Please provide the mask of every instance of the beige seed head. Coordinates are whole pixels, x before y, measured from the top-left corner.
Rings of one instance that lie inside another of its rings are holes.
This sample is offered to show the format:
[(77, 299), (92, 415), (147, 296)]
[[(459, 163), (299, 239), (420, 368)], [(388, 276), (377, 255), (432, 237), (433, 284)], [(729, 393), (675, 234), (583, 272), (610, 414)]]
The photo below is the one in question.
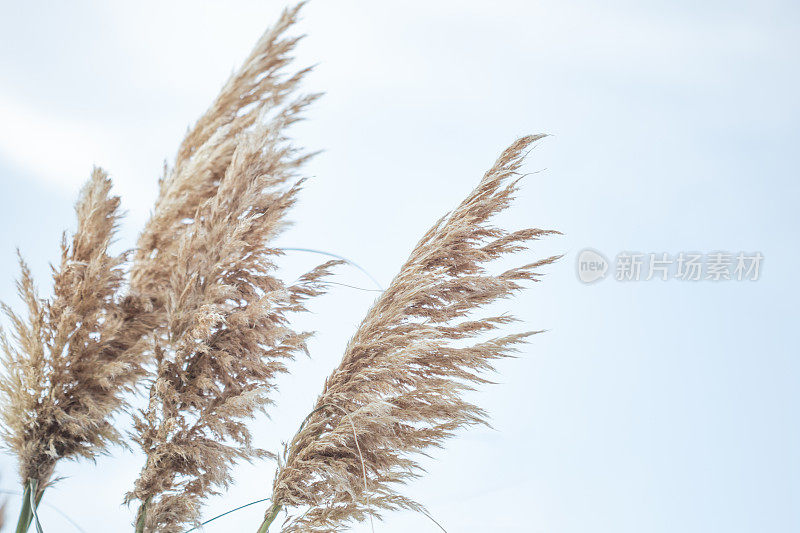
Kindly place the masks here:
[(423, 506), (401, 494), (398, 487), (421, 472), (415, 456), (440, 446), (460, 428), (486, 422), (486, 412), (463, 398), (474, 384), (484, 383), (494, 360), (510, 355), (532, 332), (511, 334), (482, 340), (478, 339), (515, 320), (509, 315), (475, 317), (484, 306), (520, 291), (522, 281), (537, 281), (539, 268), (558, 259), (554, 256), (496, 274), (488, 273), (486, 265), (502, 256), (522, 250), (528, 242), (556, 232), (533, 228), (510, 232), (490, 225), (490, 219), (510, 205), (519, 180), (518, 170), (528, 147), (542, 135), (521, 138), (505, 151), (475, 189), (455, 210), (440, 220), (424, 235), (392, 282), (374, 304), (345, 349), (343, 360), (328, 378), (312, 412), (286, 448), (284, 463), (275, 476), (272, 497), (274, 505), (292, 509), (298, 513), (285, 524), (284, 532), (334, 532), (371, 515), (398, 508), (421, 510)]

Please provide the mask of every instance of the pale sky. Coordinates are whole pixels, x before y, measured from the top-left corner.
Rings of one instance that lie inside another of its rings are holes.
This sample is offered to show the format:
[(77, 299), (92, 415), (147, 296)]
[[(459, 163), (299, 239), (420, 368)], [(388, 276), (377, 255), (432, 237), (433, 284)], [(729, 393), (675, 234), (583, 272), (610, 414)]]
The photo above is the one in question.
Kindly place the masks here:
[[(531, 226), (558, 229), (566, 235), (539, 243), (519, 260), (565, 253), (540, 284), (504, 306), (525, 320), (521, 327), (545, 330), (514, 360), (501, 362), (496, 382), (473, 397), (491, 413), (494, 428), (466, 430), (423, 463), (429, 472), (404, 490), (424, 503), (448, 532), (627, 533), (787, 532), (800, 530), (800, 419), (799, 366), (793, 332), (797, 324), (798, 186), (800, 8), (794, 2), (524, 1), (314, 1), (305, 8), (297, 65), (319, 64), (304, 88), (328, 93), (293, 132), (300, 145), (325, 151), (308, 166), (310, 179), (281, 245), (325, 250), (353, 259), (385, 286), (427, 227), (464, 197), (505, 146), (524, 133), (551, 133), (529, 156), (524, 190), (503, 223), (513, 228)], [(0, 217), (0, 299), (15, 305), (16, 247), (20, 247), (46, 293), (49, 261), (56, 260), (61, 230), (74, 227), (72, 202), (94, 163), (109, 170), (128, 214), (117, 246), (130, 247), (150, 211), (163, 159), (171, 159), (186, 127), (205, 110), (222, 83), (285, 4), (272, 1), (0, 2)], [(259, 444), (273, 450), (293, 435), (375, 295), (339, 286), (315, 303), (301, 325), (318, 330), (309, 359), (299, 359), (282, 379), (271, 419), (254, 423)], [(760, 252), (764, 257), (759, 281), (660, 281), (580, 283), (575, 258), (587, 246), (613, 259), (619, 252)], [(70, 516), (85, 532), (129, 531), (134, 511), (120, 504), (144, 461), (140, 453), (116, 449), (95, 463), (63, 463), (45, 500)], [(237, 466), (235, 487), (208, 502), (206, 517), (268, 495), (275, 465), (265, 463)], [(439, 531), (425, 516), (399, 511), (374, 524), (376, 533)], [(208, 525), (206, 532), (256, 531), (264, 507), (254, 506)], [(47, 533), (79, 531), (46, 505), (40, 513)], [(18, 482), (13, 457), (0, 459), (0, 488), (16, 491)], [(295, 252), (283, 264), (287, 278), (323, 259)], [(370, 280), (356, 269), (344, 269), (336, 281), (370, 288)], [(11, 496), (7, 510), (15, 517), (20, 502)]]

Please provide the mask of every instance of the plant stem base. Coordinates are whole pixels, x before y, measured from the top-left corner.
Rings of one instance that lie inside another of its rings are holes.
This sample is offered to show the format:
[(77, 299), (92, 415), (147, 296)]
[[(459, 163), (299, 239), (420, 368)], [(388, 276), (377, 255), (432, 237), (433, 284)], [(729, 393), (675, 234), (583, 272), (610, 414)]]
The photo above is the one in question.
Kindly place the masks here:
[(259, 528), (257, 533), (267, 533), (271, 524), (275, 519), (281, 510), (281, 506), (277, 504), (273, 504), (269, 509), (267, 513), (263, 522)]

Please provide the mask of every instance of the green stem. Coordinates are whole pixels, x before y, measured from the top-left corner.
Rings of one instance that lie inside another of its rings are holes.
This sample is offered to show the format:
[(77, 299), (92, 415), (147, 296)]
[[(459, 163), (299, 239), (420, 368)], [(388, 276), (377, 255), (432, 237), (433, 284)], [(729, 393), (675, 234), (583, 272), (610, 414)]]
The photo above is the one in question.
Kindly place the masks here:
[(145, 529), (146, 516), (147, 512), (147, 506), (151, 498), (147, 498), (140, 506), (138, 510), (136, 523), (135, 528), (135, 533), (144, 533)]
[(267, 513), (263, 522), (259, 528), (257, 533), (267, 533), (271, 524), (275, 519), (281, 510), (281, 506), (278, 504), (274, 504), (268, 509)]
[(24, 485), (22, 505), (15, 533), (27, 533), (28, 530), (33, 519), (33, 508), (31, 504), (31, 493), (36, 490), (34, 504), (37, 508), (43, 496), (43, 491), (38, 491), (35, 487), (39, 484), (32, 480), (27, 480)]
[(26, 533), (32, 519), (32, 511), (30, 503), (30, 496), (31, 490), (30, 483), (26, 482), (24, 486), (22, 506), (20, 512), (16, 529), (16, 533)]

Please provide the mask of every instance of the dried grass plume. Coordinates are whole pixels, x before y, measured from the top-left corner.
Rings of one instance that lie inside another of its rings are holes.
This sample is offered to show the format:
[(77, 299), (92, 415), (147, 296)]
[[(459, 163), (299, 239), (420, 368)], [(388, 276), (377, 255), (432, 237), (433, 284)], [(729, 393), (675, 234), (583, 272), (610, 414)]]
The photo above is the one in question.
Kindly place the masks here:
[(266, 32), (240, 70), (228, 82), (209, 111), (192, 128), (183, 143), (171, 174), (162, 183), (154, 214), (142, 234), (133, 268), (132, 291), (149, 299), (162, 315), (162, 323), (150, 338), (157, 368), (149, 394), (149, 405), (136, 417), (135, 439), (146, 454), (146, 463), (126, 500), (140, 502), (136, 531), (178, 532), (200, 521), (202, 501), (229, 484), (232, 464), (268, 455), (253, 445), (246, 421), (268, 405), (276, 376), (286, 370), (285, 361), (304, 349), (308, 334), (291, 329), (287, 316), (304, 310), (303, 301), (322, 292), (321, 280), (336, 262), (326, 263), (287, 286), (274, 275), (275, 259), (281, 254), (269, 244), (286, 225), (285, 216), (294, 203), (302, 182), (297, 172), (310, 155), (294, 147), (285, 132), (316, 97), (293, 95), (305, 70), (291, 74), (282, 73), (297, 38), (282, 37), (297, 17), (298, 6), (284, 12), (276, 27)]
[(539, 268), (558, 259), (550, 257), (494, 275), (484, 268), (493, 260), (524, 249), (526, 243), (557, 231), (534, 229), (509, 232), (489, 224), (492, 217), (509, 206), (520, 179), (518, 171), (527, 148), (542, 135), (521, 138), (505, 151), (475, 189), (455, 210), (437, 222), (424, 236), (385, 292), (378, 298), (345, 349), (342, 362), (328, 378), (315, 406), (285, 450), (285, 461), (278, 470), (273, 486), (272, 503), (260, 531), (265, 531), (282, 507), (296, 512), (283, 528), (284, 532), (333, 532), (385, 510), (401, 508), (423, 510), (421, 505), (397, 491), (402, 484), (420, 473), (415, 456), (441, 444), (459, 428), (486, 422), (486, 412), (465, 400), (463, 394), (476, 384), (484, 383), (494, 360), (510, 355), (534, 331), (478, 340), (515, 319), (509, 315), (474, 317), (482, 307), (521, 290), (523, 281), (537, 281)]
[(109, 443), (119, 441), (120, 435), (110, 422), (111, 415), (125, 405), (123, 397), (143, 374), (141, 351), (136, 345), (148, 326), (137, 317), (147, 316), (131, 300), (117, 296), (123, 281), (124, 254), (110, 255), (108, 250), (119, 218), (119, 198), (110, 195), (111, 183), (105, 172), (97, 168), (84, 188), (76, 206), (78, 228), (70, 242), (64, 236), (60, 264), (53, 268), (54, 296), (43, 300), (38, 296), (29, 267), (20, 259), (22, 275), (18, 283), (18, 291), (28, 310), (28, 317), (22, 317), (7, 306), (3, 307), (13, 327), (13, 340), (1, 335), (5, 373), (1, 380), (3, 437), (7, 447), (17, 455), (22, 483), (36, 482), (40, 491), (50, 482), (56, 462), (62, 458), (93, 457), (104, 451)]

